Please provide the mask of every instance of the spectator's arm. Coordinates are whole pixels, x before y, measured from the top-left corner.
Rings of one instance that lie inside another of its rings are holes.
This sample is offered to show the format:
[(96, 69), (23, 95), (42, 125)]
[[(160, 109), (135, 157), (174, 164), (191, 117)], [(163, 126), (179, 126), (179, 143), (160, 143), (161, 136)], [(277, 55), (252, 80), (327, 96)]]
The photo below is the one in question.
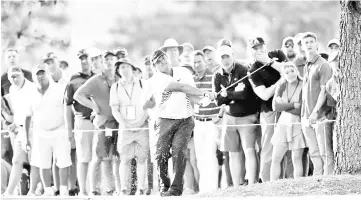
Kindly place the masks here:
[(90, 98), (92, 94), (92, 86), (93, 86), (91, 81), (93, 80), (91, 79), (90, 79), (82, 85), (74, 94), (74, 99), (84, 106), (89, 108), (95, 111), (95, 113), (97, 109), (98, 111), (98, 107)]
[[(215, 94), (216, 93), (220, 92), (222, 88), (221, 87), (220, 77), (219, 77), (217, 73), (215, 73), (212, 78), (212, 90)], [(220, 105), (226, 104), (226, 105), (230, 103), (231, 101), (231, 100), (227, 98), (229, 97), (223, 97), (219, 94), (218, 94), (215, 99), (217, 106), (222, 106)]]
[(74, 128), (74, 114), (72, 108), (74, 92), (73, 86), (72, 86), (70, 82), (66, 87), (65, 91), (64, 100), (64, 112), (65, 122), (65, 126), (68, 131), (68, 134), (69, 138), (75, 137), (74, 136), (73, 130)]
[(324, 104), (326, 100), (326, 85), (327, 81), (331, 78), (332, 74), (332, 70), (329, 65), (330, 64), (326, 63), (322, 65), (319, 72), (320, 78), (320, 87), (321, 89), (315, 106), (312, 112), (313, 113), (317, 113)]
[(241, 86), (239, 85), (241, 84), (245, 85), (244, 86), (243, 90), (237, 91), (227, 91), (227, 97), (232, 100), (243, 100), (247, 98), (247, 94), (248, 94), (251, 87), (249, 81), (247, 80), (245, 80), (241, 82), (237, 85), (235, 90), (237, 90), (237, 87)]

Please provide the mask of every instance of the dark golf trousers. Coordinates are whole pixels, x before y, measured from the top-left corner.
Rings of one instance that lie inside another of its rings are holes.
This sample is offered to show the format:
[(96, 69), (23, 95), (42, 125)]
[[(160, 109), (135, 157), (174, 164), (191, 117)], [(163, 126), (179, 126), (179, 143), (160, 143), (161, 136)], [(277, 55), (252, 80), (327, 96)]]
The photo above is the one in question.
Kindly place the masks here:
[[(168, 189), (173, 193), (181, 195), (183, 190), (183, 177), (185, 170), (186, 164), (186, 160), (185, 156), (187, 148), (188, 142), (194, 127), (194, 122), (192, 117), (184, 119), (172, 119), (158, 118), (155, 123), (155, 130), (157, 139), (156, 148), (156, 153), (155, 157), (157, 163), (158, 175), (160, 179), (160, 187), (161, 191), (165, 191)], [(168, 161), (171, 156), (173, 160), (173, 165), (174, 179), (172, 183), (170, 183), (170, 179), (168, 175)], [(170, 155), (170, 149), (172, 149), (172, 153)]]

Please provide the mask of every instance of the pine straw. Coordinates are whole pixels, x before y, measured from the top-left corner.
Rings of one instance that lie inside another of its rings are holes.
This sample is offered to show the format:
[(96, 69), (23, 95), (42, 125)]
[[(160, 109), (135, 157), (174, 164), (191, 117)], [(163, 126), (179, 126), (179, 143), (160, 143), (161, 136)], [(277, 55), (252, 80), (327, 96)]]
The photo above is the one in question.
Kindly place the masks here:
[(338, 175), (340, 176), (316, 177), (308, 177), (297, 179), (287, 179), (279, 180), (274, 182), (270, 182), (246, 186), (242, 186), (235, 188), (230, 188), (219, 190), (215, 192), (211, 193), (196, 195), (202, 197), (238, 197), (261, 196), (266, 196), (270, 197), (279, 196), (287, 197), (291, 196), (328, 195), (361, 195), (361, 175)]

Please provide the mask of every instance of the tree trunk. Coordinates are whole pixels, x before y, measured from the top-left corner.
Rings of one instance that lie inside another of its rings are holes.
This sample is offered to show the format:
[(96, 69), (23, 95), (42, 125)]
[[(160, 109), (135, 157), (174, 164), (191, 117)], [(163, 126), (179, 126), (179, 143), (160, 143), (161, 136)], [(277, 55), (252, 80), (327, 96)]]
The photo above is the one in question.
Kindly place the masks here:
[(341, 45), (341, 51), (339, 63), (341, 74), (340, 80), (341, 90), (341, 97), (337, 109), (337, 116), (334, 134), (336, 134), (336, 142), (337, 146), (335, 150), (335, 174), (361, 174), (361, 1), (355, 1), (343, 0), (341, 3), (340, 39)]

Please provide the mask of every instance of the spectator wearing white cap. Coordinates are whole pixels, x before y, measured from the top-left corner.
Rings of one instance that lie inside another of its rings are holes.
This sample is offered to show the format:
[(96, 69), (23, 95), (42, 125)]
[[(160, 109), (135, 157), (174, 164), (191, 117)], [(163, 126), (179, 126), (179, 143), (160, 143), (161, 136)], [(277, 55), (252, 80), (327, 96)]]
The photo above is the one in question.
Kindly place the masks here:
[(217, 55), (216, 49), (212, 46), (205, 46), (202, 50), (205, 56), (206, 65), (207, 69), (208, 69), (213, 73), (219, 69), (220, 69), (219, 58)]
[(53, 80), (55, 82), (64, 85), (68, 83), (69, 79), (69, 77), (66, 77), (65, 73), (60, 67), (60, 62), (55, 54), (56, 53), (50, 52), (43, 57), (43, 62), (46, 69)]
[(339, 39), (335, 38), (331, 40), (330, 40), (327, 45), (327, 46), (329, 50), (329, 54), (333, 53), (334, 52), (338, 52), (340, 47), (340, 44)]
[[(14, 113), (14, 120), (12, 124), (8, 127), (10, 132), (10, 136), (13, 142), (13, 152), (12, 167), (8, 187), (3, 195), (13, 195), (15, 187), (19, 183), (22, 173), (23, 167), (23, 163), (28, 161), (28, 154), (22, 148), (21, 143), (24, 137), (24, 133), (22, 128), (25, 120), (25, 116), (26, 104), (24, 103), (24, 99), (28, 98), (31, 94), (35, 87), (34, 83), (31, 82), (25, 78), (22, 69), (18, 67), (13, 67), (8, 69), (8, 77), (11, 83), (10, 92), (10, 99), (13, 115)], [(39, 170), (33, 167), (34, 175), (39, 175)], [(35, 182), (36, 178), (37, 177), (33, 176)], [(38, 177), (38, 181), (40, 180)]]
[(90, 49), (89, 50), (89, 55), (92, 66), (92, 71), (94, 74), (98, 74), (102, 72), (104, 67), (103, 64), (102, 52), (98, 49), (96, 48), (92, 48)]
[[(61, 85), (65, 88), (67, 83), (68, 83), (69, 79), (70, 78), (66, 77), (65, 73), (60, 67), (60, 62), (54, 52), (48, 52), (43, 58), (43, 62), (46, 69), (51, 78), (52, 81)], [(52, 166), (54, 181), (55, 196), (59, 194), (59, 169), (56, 164), (56, 158), (54, 157), (53, 168)], [(72, 164), (71, 171), (71, 177), (76, 177), (75, 163), (74, 166)], [(73, 160), (75, 160), (75, 151), (73, 150), (72, 155), (71, 153), (72, 159)], [(75, 188), (75, 180), (73, 180), (71, 184), (73, 188), (74, 186)], [(76, 147), (75, 146), (71, 148), (73, 149)]]
[[(274, 133), (274, 126), (268, 125), (277, 122), (277, 113), (273, 111), (272, 102), (277, 84), (281, 79), (281, 68), (285, 65), (281, 62), (287, 61), (286, 55), (280, 49), (267, 52), (265, 41), (260, 37), (253, 37), (248, 42), (248, 47), (252, 57), (253, 61), (250, 68), (250, 73), (254, 73), (249, 78), (251, 84), (255, 93), (262, 100), (261, 105), (260, 121), (262, 130), (262, 137), (257, 139), (258, 144), (261, 150), (260, 161), (260, 177), (263, 183), (270, 180), (270, 170), (272, 158), (272, 151), (273, 147), (270, 141)], [(264, 66), (266, 66), (261, 70), (254, 72)]]
[(33, 141), (31, 149), (32, 156), (31, 165), (40, 167), (40, 172), (45, 190), (44, 196), (53, 196), (55, 191), (51, 187), (51, 172), (52, 156), (56, 158), (56, 164), (59, 168), (60, 177), (60, 195), (64, 196), (68, 196), (68, 167), (72, 164), (70, 156), (71, 147), (68, 134), (65, 128), (63, 99), (64, 89), (63, 85), (53, 82), (50, 77), (44, 66), (40, 65), (34, 68), (33, 73), (33, 77), (36, 84), (37, 88), (32, 91), (32, 95), (28, 97), (29, 101), (27, 105), (25, 124), (24, 122), (26, 137), (26, 150), (29, 151), (29, 133), (31, 120), (33, 120)]
[(215, 73), (213, 79), (213, 91), (217, 92), (216, 102), (218, 106), (225, 104), (225, 113), (223, 119), (223, 126), (221, 144), (221, 151), (229, 151), (230, 165), (232, 180), (235, 187), (245, 183), (245, 176), (244, 169), (242, 169), (242, 154), (245, 153), (246, 168), (249, 184), (253, 184), (257, 182), (257, 161), (255, 147), (257, 126), (246, 126), (236, 127), (233, 125), (244, 124), (253, 124), (258, 122), (259, 101), (255, 93), (253, 92), (251, 84), (247, 78), (232, 86), (231, 85), (242, 78), (247, 77), (248, 67), (234, 61), (233, 49), (230, 45), (224, 44), (218, 48), (217, 52), (221, 59), (221, 64), (222, 68)]
[(173, 38), (166, 39), (163, 45), (163, 46), (159, 49), (166, 53), (169, 59), (170, 59), (171, 65), (173, 67), (179, 67), (180, 65), (181, 60), (180, 59), (180, 55), (182, 54), (183, 50), (184, 49), (182, 45), (179, 45), (177, 41)]

